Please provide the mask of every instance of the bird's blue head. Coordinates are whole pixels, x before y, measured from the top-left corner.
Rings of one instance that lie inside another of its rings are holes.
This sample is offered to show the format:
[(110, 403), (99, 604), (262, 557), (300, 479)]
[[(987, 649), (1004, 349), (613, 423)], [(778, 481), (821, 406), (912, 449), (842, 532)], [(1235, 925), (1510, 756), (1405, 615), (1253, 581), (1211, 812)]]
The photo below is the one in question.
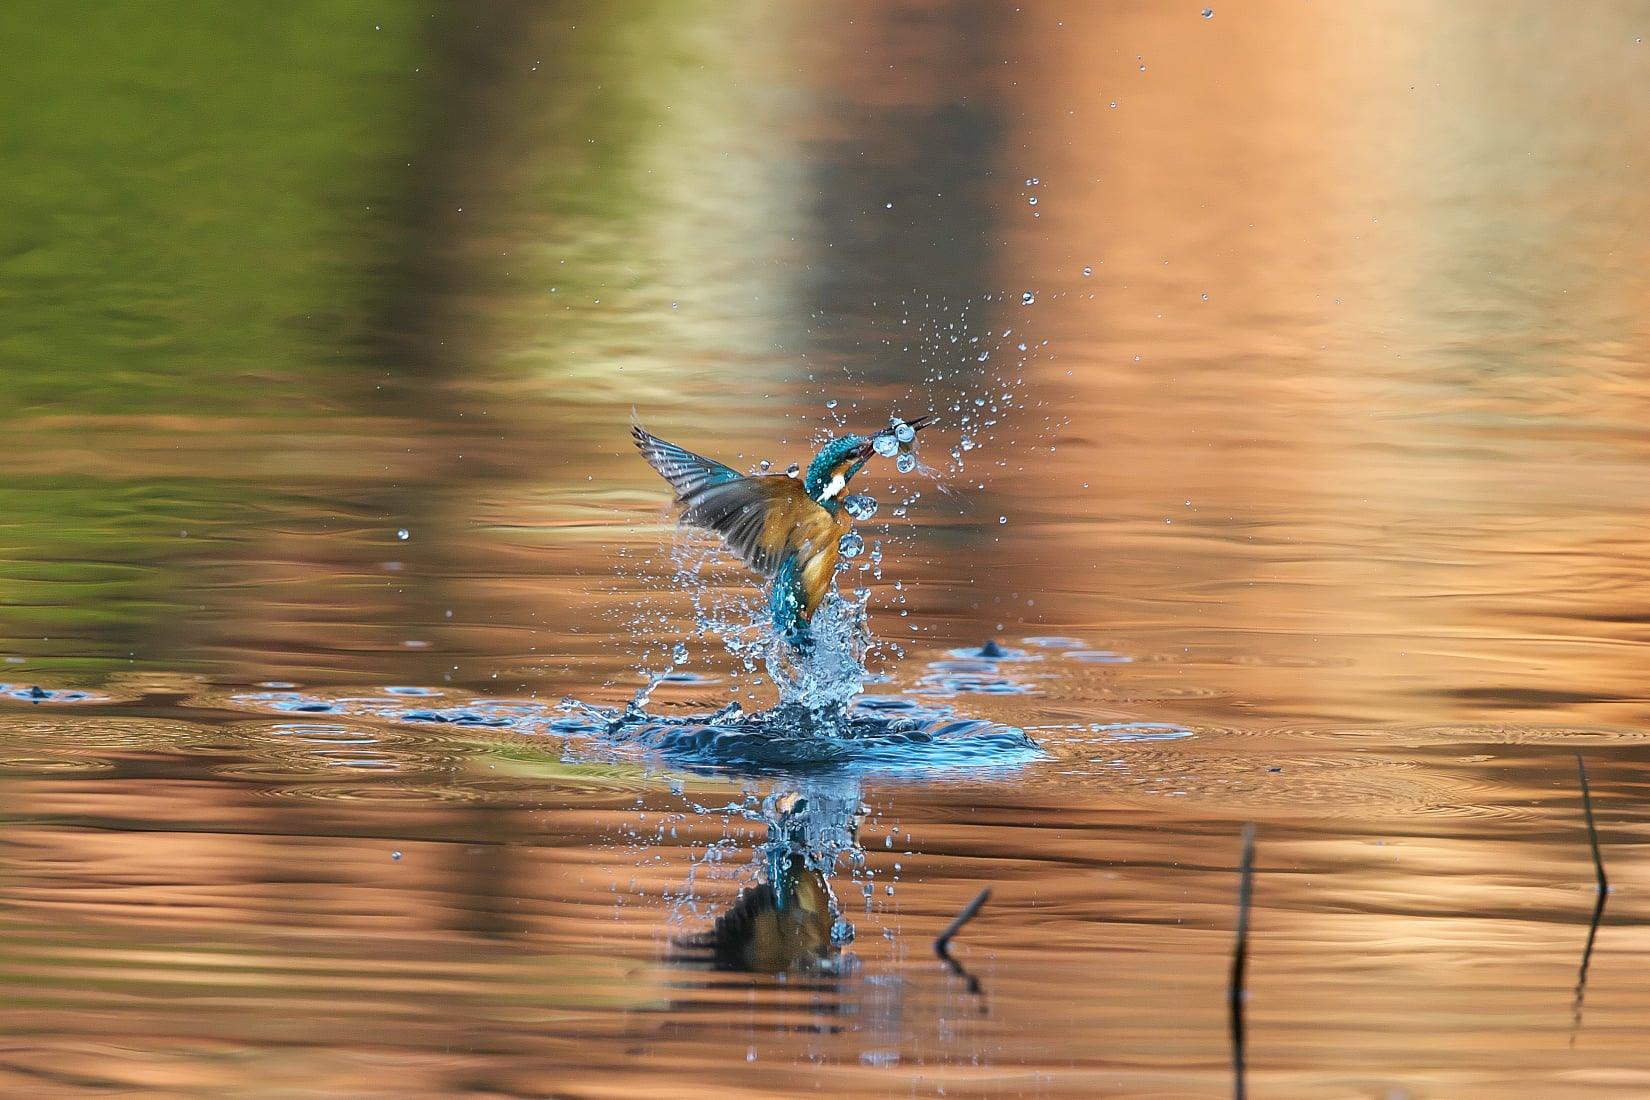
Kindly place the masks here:
[(929, 416), (921, 416), (906, 424), (911, 430), (903, 440), (898, 439), (894, 426), (870, 436), (850, 435), (835, 438), (824, 446), (809, 465), (804, 482), (804, 487), (809, 496), (834, 513), (846, 492), (849, 481), (877, 451), (877, 439), (888, 436), (892, 445), (882, 452), (892, 454), (909, 446), (910, 438), (931, 421)]
[(834, 438), (821, 449), (810, 464), (805, 477), (804, 487), (809, 496), (833, 511), (844, 494), (848, 482), (865, 464), (873, 452), (872, 439), (858, 434)]

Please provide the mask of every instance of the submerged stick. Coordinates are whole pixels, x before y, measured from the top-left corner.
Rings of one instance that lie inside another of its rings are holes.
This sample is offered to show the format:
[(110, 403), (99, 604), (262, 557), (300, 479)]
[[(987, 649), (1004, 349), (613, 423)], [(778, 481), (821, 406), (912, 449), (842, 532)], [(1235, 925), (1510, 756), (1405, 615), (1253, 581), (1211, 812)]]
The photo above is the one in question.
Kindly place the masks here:
[(1246, 1093), (1245, 1025), (1244, 1004), (1247, 995), (1246, 986), (1249, 923), (1253, 888), (1253, 869), (1255, 826), (1251, 823), (1245, 825), (1242, 834), (1237, 922), (1228, 989), (1228, 1003), (1234, 1077), (1234, 1098), (1244, 1100)]
[(987, 887), (980, 891), (934, 941), (934, 949), (937, 955), (944, 959), (949, 957), (948, 945), (950, 941), (959, 930), (974, 917), (988, 900), (991, 894), (991, 889)]
[(978, 979), (949, 954), (949, 943), (960, 929), (975, 917), (991, 896), (991, 889), (987, 886), (979, 892), (935, 940), (933, 945), (935, 953), (957, 975), (964, 978), (971, 993), (981, 994), (981, 987)]
[(1583, 757), (1578, 753), (1576, 757), (1585, 818), (1594, 866), (1597, 897), (1590, 920), (1588, 933), (1579, 966), (1572, 1012), (1573, 1020), (1569, 1046), (1574, 1047), (1582, 1018), (1587, 977), (1596, 938), (1604, 913), (1609, 890), (1608, 881), (1603, 864), (1585, 765)]
[(1584, 758), (1578, 753), (1576, 757), (1579, 781), (1582, 794), (1585, 818), (1594, 866), (1597, 890), (1602, 894), (1608, 892), (1608, 881), (1602, 860)]

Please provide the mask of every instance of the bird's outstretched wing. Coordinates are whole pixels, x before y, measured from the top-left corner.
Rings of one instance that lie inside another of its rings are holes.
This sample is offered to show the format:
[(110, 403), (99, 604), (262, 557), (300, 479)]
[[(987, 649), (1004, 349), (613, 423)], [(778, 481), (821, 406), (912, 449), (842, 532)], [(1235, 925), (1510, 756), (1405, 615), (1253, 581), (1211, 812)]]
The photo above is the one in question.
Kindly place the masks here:
[(744, 476), (727, 466), (660, 439), (634, 423), (631, 434), (643, 456), (674, 489), (685, 508), (682, 521), (718, 533), (749, 567), (772, 577), (789, 557), (795, 556), (801, 563), (810, 561), (828, 548), (834, 548), (835, 519), (808, 496), (800, 480), (782, 475)]
[(741, 480), (745, 477), (728, 466), (689, 451), (652, 435), (637, 423), (632, 422), (632, 436), (643, 456), (676, 491), (680, 500), (686, 502), (708, 488)]

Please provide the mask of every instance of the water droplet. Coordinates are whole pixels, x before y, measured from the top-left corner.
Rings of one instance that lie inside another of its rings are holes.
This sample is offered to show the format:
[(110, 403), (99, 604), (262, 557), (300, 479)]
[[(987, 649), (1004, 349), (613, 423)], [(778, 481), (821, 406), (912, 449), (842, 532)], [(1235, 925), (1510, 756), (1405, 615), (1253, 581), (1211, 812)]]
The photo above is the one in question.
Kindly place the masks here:
[(398, 851), (392, 851), (391, 858), (395, 861), (400, 861), (402, 858), (402, 852), (397, 850)]
[(793, 478), (799, 477), (801, 471), (799, 465), (795, 463), (791, 463), (787, 468), (786, 472), (786, 476)]
[(759, 470), (765, 472), (771, 468), (771, 461), (764, 459), (758, 463)]
[(1082, 270), (1083, 277), (1091, 277), (1093, 272), (1092, 267), (1085, 266)]
[(903, 444), (907, 444), (914, 441), (916, 434), (916, 430), (910, 425), (902, 422), (894, 426), (893, 433), (897, 441)]
[(999, 525), (1008, 523), (1008, 518), (1005, 514), (999, 517)]
[(1212, 8), (1204, 8), (1201, 13), (1202, 17), (1205, 19), (1211, 19), (1215, 13)]
[(876, 435), (873, 441), (873, 448), (876, 453), (884, 457), (892, 457), (899, 452), (899, 442), (893, 434), (889, 433)]
[(844, 499), (843, 506), (850, 516), (857, 520), (867, 520), (873, 517), (878, 509), (878, 502), (874, 497), (864, 494), (854, 494)]
[(410, 539), (410, 531), (404, 528), (397, 529), (396, 536), (399, 540), (404, 541)]
[(908, 473), (915, 469), (916, 465), (916, 460), (914, 456), (908, 453), (900, 453), (896, 460), (896, 468), (902, 473)]
[(838, 403), (836, 399), (830, 399), (825, 402), (825, 407), (828, 409), (835, 409)]
[(1034, 303), (1036, 299), (1035, 292), (1027, 291), (1022, 293), (1022, 305), (1029, 305)]
[(848, 532), (839, 539), (839, 551), (842, 557), (849, 559), (857, 558), (864, 551), (864, 539), (856, 532)]
[(1034, 206), (1038, 204), (1038, 198), (1035, 196), (1029, 196), (1028, 199), (1028, 204)]
[(1209, 301), (1209, 294), (1206, 292), (1200, 295), (1201, 301)]

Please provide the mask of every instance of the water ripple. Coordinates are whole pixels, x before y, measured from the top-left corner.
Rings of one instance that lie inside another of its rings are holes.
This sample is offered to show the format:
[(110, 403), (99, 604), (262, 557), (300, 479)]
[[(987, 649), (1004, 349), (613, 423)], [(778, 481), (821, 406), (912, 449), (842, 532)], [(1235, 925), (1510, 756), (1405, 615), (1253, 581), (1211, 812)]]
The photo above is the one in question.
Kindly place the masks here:
[[(658, 715), (640, 709), (620, 710), (570, 703), (554, 708), (535, 701), (471, 698), (449, 706), (409, 706), (406, 699), (387, 694), (313, 694), (297, 691), (238, 693), (225, 700), (232, 706), (290, 714), (336, 715), (425, 727), (498, 730), (530, 736), (552, 735), (566, 740), (582, 758), (650, 755), (684, 767), (756, 770), (841, 767), (884, 773), (1018, 766), (1043, 757), (1042, 751), (1022, 728), (957, 715), (948, 708), (925, 705), (906, 697), (865, 695), (840, 712), (814, 711), (791, 705), (749, 714), (732, 705), (712, 714)], [(309, 722), (280, 724), (295, 741), (338, 741), (352, 726)], [(414, 766), (397, 739), (395, 744), (376, 743), (372, 755)], [(311, 772), (325, 759), (305, 744), (307, 752), (293, 758)], [(351, 753), (357, 764), (370, 754)]]

